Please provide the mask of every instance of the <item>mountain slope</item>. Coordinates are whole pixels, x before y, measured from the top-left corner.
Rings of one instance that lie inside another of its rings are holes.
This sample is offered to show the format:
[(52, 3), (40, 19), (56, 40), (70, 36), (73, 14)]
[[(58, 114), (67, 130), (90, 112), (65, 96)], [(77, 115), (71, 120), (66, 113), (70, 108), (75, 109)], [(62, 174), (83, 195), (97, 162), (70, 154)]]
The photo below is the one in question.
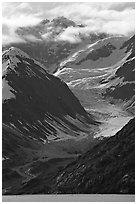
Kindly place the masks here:
[(3, 54), (3, 123), (10, 127), (14, 128), (22, 132), (21, 133), (38, 140), (43, 141), (65, 138), (70, 137), (78, 136), (81, 131), (85, 131), (91, 124), (95, 125), (96, 123), (92, 117), (92, 116), (87, 113), (81, 105), (78, 100), (63, 81), (53, 76), (48, 74), (38, 63), (32, 59), (27, 55), (18, 49), (14, 48), (11, 48)]
[(90, 134), (92, 134), (97, 127), (98, 122), (89, 114), (85, 110), (81, 105), (79, 101), (69, 89), (67, 85), (60, 79), (47, 73), (42, 65), (17, 48), (12, 47), (4, 52), (2, 57), (3, 65), (3, 105), (2, 103), (3, 112), (2, 116), (3, 128), (2, 132), (3, 134), (3, 147), (2, 151), (3, 155), (3, 185), (4, 193), (11, 193), (15, 187), (18, 188), (26, 182), (34, 178), (37, 174), (34, 176), (29, 173), (31, 167), (35, 162), (37, 163), (42, 162), (42, 164), (55, 158), (59, 158), (59, 164), (56, 166), (64, 166), (63, 158), (67, 159), (66, 164), (73, 160), (81, 151), (85, 151), (90, 144), (85, 143), (84, 147), (82, 147), (82, 142), (77, 142), (74, 140), (80, 140), (86, 137)]
[[(70, 88), (79, 99), (83, 106), (88, 109), (96, 109), (98, 102), (100, 105), (99, 107), (106, 105), (106, 109), (108, 106), (108, 102), (114, 103), (115, 101), (112, 99), (116, 99), (116, 104), (120, 105), (119, 104), (119, 100), (123, 100), (125, 105), (128, 103), (127, 107), (134, 103), (134, 88), (135, 74), (134, 70), (135, 66), (135, 36), (129, 38), (123, 37), (111, 37), (100, 40), (92, 44), (86, 47), (88, 48), (82, 49), (75, 53), (70, 57), (61, 63), (59, 69), (54, 75), (64, 80)], [(90, 102), (92, 99), (92, 105)]]
[[(124, 58), (126, 54), (125, 53), (126, 49), (120, 49), (123, 44), (128, 38), (126, 37), (110, 37), (106, 38), (99, 40), (96, 42), (88, 45), (87, 48), (76, 54), (75, 53), (76, 56), (69, 59), (64, 62), (62, 67), (71, 67), (77, 69), (81, 68), (85, 69), (88, 68), (92, 69), (99, 68), (104, 68), (109, 67), (115, 64)], [(127, 54), (128, 56), (128, 51)]]
[(102, 93), (105, 99), (109, 99), (113, 104), (119, 104), (121, 103), (123, 107), (123, 109), (134, 115), (135, 111), (135, 36), (133, 36), (126, 41), (123, 44), (120, 48), (121, 50), (125, 50), (125, 54), (128, 54), (119, 65), (115, 69), (108, 77), (102, 78), (100, 82), (101, 83), (103, 88)]
[(96, 116), (102, 123), (99, 127), (99, 133), (97, 133), (97, 136), (102, 137), (107, 136), (105, 137), (111, 136), (115, 134), (134, 116), (135, 95), (134, 86), (135, 88), (134, 55), (134, 46), (135, 44), (134, 39), (134, 35), (130, 38), (122, 37), (111, 37), (100, 40), (93, 44), (88, 45), (87, 47), (78, 51), (61, 63), (59, 69), (54, 75), (60, 78), (66, 82), (69, 87), (73, 92), (79, 99), (81, 103), (87, 111)]
[[(79, 130), (86, 125), (87, 122), (95, 124), (94, 120), (89, 116), (81, 105), (78, 100), (69, 89), (65, 83), (59, 79), (53, 76), (48, 74), (40, 65), (24, 53), (19, 50), (15, 48), (12, 48), (3, 54), (3, 122), (10, 125), (15, 126), (22, 130), (23, 132), (27, 133), (31, 130), (35, 136), (32, 137), (37, 137), (36, 134), (41, 132), (41, 135), (43, 139), (53, 134), (53, 137), (56, 137), (57, 133), (56, 129), (57, 125), (61, 128), (75, 131)], [(54, 126), (52, 122), (52, 121), (54, 121)], [(64, 128), (65, 124), (67, 126)]]
[(102, 139), (104, 140), (84, 154), (72, 163), (62, 170), (56, 179), (57, 184), (54, 193), (72, 194), (73, 193), (78, 194), (76, 193), (96, 194), (94, 193), (105, 194), (135, 194), (135, 120), (133, 119), (125, 126), (114, 136), (108, 139)]

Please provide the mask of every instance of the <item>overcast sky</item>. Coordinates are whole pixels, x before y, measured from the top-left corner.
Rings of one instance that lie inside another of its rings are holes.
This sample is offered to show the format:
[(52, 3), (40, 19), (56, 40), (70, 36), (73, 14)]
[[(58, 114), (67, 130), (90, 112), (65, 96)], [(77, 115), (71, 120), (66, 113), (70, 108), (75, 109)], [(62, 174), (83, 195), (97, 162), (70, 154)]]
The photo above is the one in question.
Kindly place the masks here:
[(69, 2), (71, 3), (63, 2), (30, 2), (26, 2), (20, 3), (18, 2), (10, 3), (7, 2), (2, 4), (2, 13), (3, 17), (2, 21), (3, 27), (2, 32), (3, 30), (3, 43), (8, 40), (11, 41), (17, 40), (20, 41), (22, 40), (15, 34), (15, 30), (21, 26), (28, 26), (34, 25), (46, 18), (51, 19), (59, 16), (63, 16), (75, 21), (79, 23), (83, 23), (87, 25), (88, 31), (95, 31), (106, 32), (116, 34), (128, 35), (129, 36), (133, 34), (135, 29), (135, 6), (133, 2), (119, 2), (105, 3), (107, 2), (99, 3), (80, 3), (82, 2), (77, 3)]

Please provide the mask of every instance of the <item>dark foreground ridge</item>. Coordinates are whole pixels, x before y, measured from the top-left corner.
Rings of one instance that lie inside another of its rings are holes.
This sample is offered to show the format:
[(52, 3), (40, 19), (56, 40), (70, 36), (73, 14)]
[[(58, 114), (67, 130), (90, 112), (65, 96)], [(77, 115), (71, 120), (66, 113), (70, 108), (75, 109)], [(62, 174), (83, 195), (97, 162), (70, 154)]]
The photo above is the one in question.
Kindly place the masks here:
[(57, 177), (56, 182), (57, 182), (56, 189), (53, 193), (62, 194), (82, 194), (80, 193), (89, 194), (134, 194), (135, 192), (135, 120), (133, 119), (128, 122), (128, 124), (121, 129), (116, 135), (110, 138), (105, 139), (75, 161), (67, 166)]
[[(65, 168), (59, 171), (59, 169), (55, 172), (59, 172), (57, 174), (50, 175), (49, 180), (46, 177), (45, 173), (46, 169), (50, 169), (51, 174), (52, 174), (53, 168), (57, 168), (58, 164), (56, 159), (53, 160), (54, 165), (50, 167), (51, 163), (45, 163), (45, 167), (39, 162), (35, 170), (38, 171), (41, 167), (43, 172), (39, 177), (33, 179), (29, 182), (22, 184), (19, 189), (17, 189), (12, 192), (6, 194), (12, 194), (16, 195), (25, 194), (134, 194), (135, 192), (135, 119), (131, 119), (117, 134), (109, 138), (106, 138), (101, 141), (90, 150), (80, 156), (72, 162), (68, 164)], [(64, 164), (68, 162), (64, 159)]]

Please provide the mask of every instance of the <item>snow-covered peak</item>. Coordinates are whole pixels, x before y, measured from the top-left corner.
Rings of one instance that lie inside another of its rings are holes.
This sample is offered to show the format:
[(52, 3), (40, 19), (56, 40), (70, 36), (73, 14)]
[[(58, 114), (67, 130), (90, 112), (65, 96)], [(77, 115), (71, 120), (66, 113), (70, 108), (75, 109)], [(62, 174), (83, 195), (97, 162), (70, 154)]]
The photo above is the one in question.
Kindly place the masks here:
[[(29, 69), (28, 66), (30, 66), (30, 61), (29, 63), (30, 59), (35, 65), (39, 67), (39, 71), (45, 74), (47, 73), (44, 66), (40, 63), (32, 58), (27, 54), (18, 48), (14, 47), (10, 47), (9, 49), (4, 51), (2, 57), (2, 74), (5, 75), (8, 69), (10, 70), (14, 70), (15, 72), (15, 68), (19, 67), (18, 64), (19, 63), (24, 63), (22, 64), (26, 65), (26, 70), (28, 70), (29, 74), (31, 71), (31, 73), (33, 72), (32, 69)], [(17, 74), (17, 69), (16, 72)]]
[(65, 27), (74, 26), (76, 25), (73, 21), (66, 18), (66, 17), (61, 16), (57, 18), (55, 18), (50, 22), (54, 24), (54, 26), (61, 26)]
[(17, 68), (18, 64), (19, 63), (21, 62), (20, 58), (25, 59), (31, 58), (29, 57), (30, 56), (26, 54), (26, 53), (19, 49), (15, 47), (10, 47), (10, 48), (4, 51), (2, 57), (2, 68), (3, 72), (2, 70), (3, 74), (2, 72), (3, 76), (5, 73), (6, 75), (7, 69), (11, 68), (10, 69), (14, 70), (16, 66)]
[(3, 54), (4, 55), (9, 55), (9, 57), (14, 57), (19, 56), (25, 58), (29, 58), (29, 55), (28, 55), (24, 52), (18, 48), (14, 47), (10, 47), (9, 49), (4, 51)]

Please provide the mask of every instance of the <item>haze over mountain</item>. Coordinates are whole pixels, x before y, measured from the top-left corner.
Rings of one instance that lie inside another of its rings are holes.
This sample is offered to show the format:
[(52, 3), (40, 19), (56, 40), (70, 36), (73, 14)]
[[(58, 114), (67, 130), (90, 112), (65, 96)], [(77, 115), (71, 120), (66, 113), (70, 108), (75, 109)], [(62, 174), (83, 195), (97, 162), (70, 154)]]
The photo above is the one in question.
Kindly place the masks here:
[[(10, 2), (12, 3), (7, 2), (3, 2), (2, 6), (2, 13), (3, 17), (2, 21), (3, 27), (3, 44), (6, 44), (18, 42), (23, 42), (23, 40), (16, 34), (16, 30), (20, 27), (34, 26), (44, 19), (49, 19), (51, 20), (60, 16), (61, 15), (69, 19), (78, 24), (83, 24), (88, 26), (85, 30), (81, 29), (81, 33), (82, 31), (86, 34), (94, 32), (103, 32), (116, 35), (118, 34), (122, 35), (129, 36), (133, 34), (135, 29), (135, 2)], [(69, 32), (65, 32), (65, 35), (68, 34), (67, 36), (72, 36), (75, 38), (79, 30), (72, 29), (72, 33), (69, 28)]]
[[(74, 22), (66, 18), (62, 17), (58, 17), (50, 21), (46, 19), (47, 20), (42, 20), (40, 23), (35, 26), (21, 27), (17, 28), (16, 33), (22, 40), (22, 42), (19, 42), (7, 44), (3, 46), (3, 50), (10, 48), (11, 46), (16, 47), (22, 50), (43, 64), (48, 72), (53, 73), (57, 68), (57, 67), (62, 60), (67, 58), (70, 54), (74, 53), (77, 50), (86, 45), (99, 39), (105, 38), (105, 37), (109, 35), (105, 33), (98, 33), (92, 32), (85, 34), (86, 30), (86, 26), (85, 26), (81, 24), (77, 24)], [(75, 31), (71, 34), (72, 30), (74, 30)]]

